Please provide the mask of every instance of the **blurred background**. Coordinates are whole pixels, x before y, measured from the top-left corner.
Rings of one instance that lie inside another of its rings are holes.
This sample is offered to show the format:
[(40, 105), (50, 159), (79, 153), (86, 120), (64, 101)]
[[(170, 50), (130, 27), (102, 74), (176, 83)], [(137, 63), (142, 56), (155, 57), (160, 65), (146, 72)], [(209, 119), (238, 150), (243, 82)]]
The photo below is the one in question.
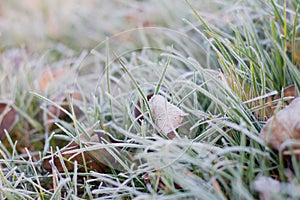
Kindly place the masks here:
[[(147, 27), (152, 26), (166, 27), (185, 32), (190, 30), (184, 22), (183, 18), (195, 20), (191, 10), (185, 2), (181, 0), (125, 0), (88, 0), (84, 1), (76, 0), (26, 0), (22, 1), (14, 0), (2, 0), (0, 6), (0, 50), (16, 47), (24, 47), (37, 51), (48, 48), (52, 48), (58, 44), (76, 50), (93, 47), (107, 37), (123, 31), (138, 27)], [(229, 22), (235, 18), (229, 14), (238, 8), (238, 1), (232, 0), (222, 1), (216, 0), (208, 1), (191, 2), (195, 8), (199, 9), (203, 17), (210, 22), (221, 24)]]

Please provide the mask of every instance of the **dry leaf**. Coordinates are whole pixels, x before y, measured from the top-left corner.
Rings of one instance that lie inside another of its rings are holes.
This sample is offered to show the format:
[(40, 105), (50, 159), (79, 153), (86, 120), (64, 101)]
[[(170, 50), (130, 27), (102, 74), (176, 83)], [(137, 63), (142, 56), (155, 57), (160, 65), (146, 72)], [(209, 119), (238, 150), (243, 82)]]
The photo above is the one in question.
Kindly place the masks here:
[[(148, 184), (152, 185), (153, 187), (157, 187), (158, 189), (170, 192), (172, 192), (172, 188), (171, 190), (170, 185), (166, 184), (165, 179), (163, 179), (163, 175), (161, 171), (159, 170), (155, 170), (155, 171), (147, 173), (145, 173), (142, 177), (145, 183)], [(178, 184), (174, 182), (173, 183), (175, 188), (178, 190), (182, 189), (182, 187)]]
[[(293, 85), (291, 85), (283, 89), (283, 97), (291, 97), (287, 101), (283, 102), (283, 105), (280, 105), (284, 107), (291, 103), (294, 99), (295, 98), (299, 96), (298, 91), (297, 91), (295, 86)], [(277, 108), (278, 107), (278, 103), (276, 103), (273, 101), (281, 99), (281, 94), (278, 94), (273, 96), (268, 97), (268, 103), (269, 109), (267, 110), (267, 114), (268, 118), (272, 116)]]
[[(294, 85), (290, 85), (287, 87), (283, 88), (283, 93), (278, 94), (278, 92), (276, 91), (272, 91), (262, 96), (261, 96), (245, 101), (246, 104), (250, 103), (252, 103), (248, 105), (252, 108), (261, 108), (259, 109), (255, 109), (254, 115), (255, 114), (259, 120), (267, 120), (271, 117), (273, 116), (275, 111), (290, 104), (295, 98), (299, 96), (299, 93), (297, 89)], [(266, 101), (266, 105), (262, 104), (261, 105), (263, 99), (265, 103)]]
[(300, 43), (297, 39), (295, 45), (295, 51), (293, 52), (293, 56), (296, 63), (299, 69), (300, 67)]
[(45, 72), (42, 75), (39, 81), (39, 89), (42, 91), (46, 91), (48, 89), (49, 85), (55, 81), (56, 81), (63, 76), (64, 76), (68, 75), (65, 73), (67, 73), (65, 69), (51, 70), (48, 67)]
[[(100, 148), (95, 150), (89, 151), (85, 151), (81, 153), (77, 153), (80, 151), (80, 146), (74, 141), (70, 142), (65, 149), (61, 151), (62, 156), (64, 160), (64, 163), (68, 171), (74, 171), (74, 162), (77, 161), (78, 167), (78, 171), (82, 172), (86, 171), (84, 165), (85, 163), (88, 171), (92, 170), (103, 173), (110, 171), (112, 169), (121, 171), (125, 169), (123, 167), (108, 150), (104, 148)], [(53, 166), (49, 163), (52, 162), (59, 172), (64, 172), (62, 165), (58, 156), (54, 155), (53, 159), (51, 158), (45, 160), (43, 164), (43, 168), (48, 171), (52, 171)], [(88, 147), (92, 145), (87, 143), (87, 141), (95, 143), (99, 143), (104, 140), (107, 141), (114, 142), (114, 140), (110, 141), (110, 139), (107, 135), (103, 134), (97, 134), (89, 139), (85, 139), (87, 138), (82, 136), (80, 138), (84, 147)], [(129, 153), (122, 151), (118, 148), (114, 148), (114, 154), (119, 154), (125, 157), (120, 158), (125, 162), (125, 159), (129, 160), (133, 159)], [(109, 148), (112, 152), (113, 148)]]
[(159, 95), (155, 95), (150, 99), (149, 104), (150, 108), (154, 122), (159, 129), (166, 135), (171, 139), (175, 137), (176, 136), (174, 132), (174, 130), (180, 126), (184, 116), (186, 115), (184, 112), (177, 107), (168, 102), (167, 101), (163, 96)]
[[(47, 114), (46, 121), (45, 123), (48, 129), (49, 130), (50, 130), (55, 121), (55, 118), (63, 119), (67, 117), (67, 114), (59, 109), (58, 107), (54, 105), (50, 105), (47, 109), (49, 113)], [(51, 99), (54, 102), (59, 105), (66, 110), (70, 111), (67, 105), (67, 97), (64, 95), (60, 94)], [(69, 97), (79, 101), (83, 100), (82, 99), (82, 97), (80, 93), (75, 92), (73, 93), (67, 94), (71, 96)], [(74, 109), (77, 114), (79, 113), (79, 109), (76, 109), (76, 106)]]
[[(78, 150), (78, 152), (80, 148), (78, 144), (74, 141), (73, 141), (66, 146), (69, 146), (65, 149), (61, 151), (62, 156), (64, 160), (64, 163), (68, 171), (73, 171), (74, 169), (74, 162), (77, 161), (78, 167), (78, 171), (81, 172), (85, 172), (85, 167), (84, 165), (85, 163), (88, 170), (92, 170), (100, 172), (105, 172), (107, 171), (107, 167), (100, 164), (98, 165), (86, 152), (76, 154), (75, 156), (75, 153), (67, 153), (70, 151)], [(46, 159), (43, 164), (44, 169), (48, 171), (52, 171), (52, 167), (50, 163), (51, 160), (56, 167), (59, 172), (64, 172), (63, 166), (62, 165), (58, 156), (54, 156), (53, 160), (51, 159)]]
[[(276, 91), (269, 92), (271, 93), (265, 94), (268, 96), (264, 98), (264, 99), (267, 104), (263, 109), (265, 109), (263, 115), (261, 110), (256, 111), (255, 114), (259, 119), (263, 120), (267, 120), (271, 117), (273, 116), (275, 111), (290, 104), (295, 98), (299, 96), (298, 90), (297, 89), (294, 85), (290, 85), (290, 86), (284, 88), (283, 91), (283, 96), (281, 96), (281, 93), (279, 94), (278, 95)], [(260, 105), (260, 102), (256, 101), (255, 105), (258, 106)]]
[(15, 110), (11, 106), (6, 103), (0, 103), (0, 139), (2, 140), (5, 136), (5, 130), (9, 131), (7, 132), (11, 131), (11, 130), (17, 121), (18, 120), (18, 116)]
[(300, 139), (300, 97), (294, 99), (291, 104), (280, 111), (268, 120), (266, 124), (260, 134), (260, 137), (271, 147), (277, 150), (279, 150), (281, 144), (287, 140), (290, 139)]
[[(142, 100), (140, 101), (138, 101), (136, 107), (134, 107), (134, 116), (137, 120), (137, 121), (141, 126), (141, 122), (145, 119), (144, 118), (141, 112), (142, 107), (145, 107), (146, 106), (144, 101)], [(147, 96), (147, 100), (150, 100), (151, 98), (154, 94), (153, 93), (148, 95)]]
[(300, 195), (300, 185), (296, 182), (295, 181), (283, 182), (273, 178), (264, 176), (258, 176), (254, 181), (253, 185), (255, 192), (256, 190), (259, 194), (259, 199), (262, 200), (266, 200), (285, 199), (299, 199)]
[(280, 187), (281, 189), (280, 183), (279, 181), (272, 178), (263, 176), (259, 176), (259, 177), (255, 179), (254, 184), (254, 190), (258, 192), (261, 200), (265, 200), (274, 199), (274, 197), (278, 196), (278, 193), (280, 193)]
[[(284, 97), (293, 97), (295, 98), (299, 96), (299, 94), (296, 87), (294, 86), (296, 85), (291, 85), (285, 88), (284, 89), (283, 94), (284, 92)], [(291, 99), (286, 102), (290, 103), (294, 100), (292, 99)], [(277, 95), (277, 98), (280, 98), (280, 95)]]

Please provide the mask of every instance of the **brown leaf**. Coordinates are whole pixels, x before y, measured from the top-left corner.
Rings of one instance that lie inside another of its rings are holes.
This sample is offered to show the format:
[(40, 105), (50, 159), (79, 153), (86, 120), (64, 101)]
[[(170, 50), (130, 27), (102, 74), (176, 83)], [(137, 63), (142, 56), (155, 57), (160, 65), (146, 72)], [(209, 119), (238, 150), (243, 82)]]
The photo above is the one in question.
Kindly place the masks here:
[[(91, 170), (103, 173), (109, 172), (112, 169), (122, 171), (124, 169), (111, 153), (105, 148), (100, 148), (90, 151), (83, 151), (82, 153), (78, 153), (80, 150), (80, 146), (74, 141), (70, 142), (65, 149), (60, 152), (64, 160), (64, 163), (68, 171), (74, 171), (74, 162), (77, 161), (78, 167), (78, 171), (85, 172), (87, 167), (88, 172)], [(45, 160), (43, 166), (46, 171), (51, 171), (54, 164), (59, 172), (64, 172), (61, 161), (57, 155), (52, 156), (54, 157)], [(90, 147), (92, 144), (87, 143), (87, 141), (95, 143), (99, 143), (104, 140), (106, 141), (110, 138), (104, 134), (96, 134), (88, 140), (86, 137), (81, 136), (79, 140), (82, 140), (82, 145), (85, 147)], [(132, 159), (130, 154), (126, 152), (121, 152), (121, 149), (117, 148), (114, 148), (114, 153), (119, 154), (125, 157), (120, 160), (128, 159), (130, 160)], [(113, 149), (108, 147), (107, 144), (107, 148), (113, 151)], [(50, 164), (52, 161), (53, 165)]]
[(18, 116), (16, 112), (13, 108), (13, 107), (9, 105), (6, 103), (0, 103), (0, 123), (1, 121), (0, 128), (0, 139), (2, 140), (5, 136), (5, 130), (9, 131), (8, 132), (12, 130), (13, 126), (14, 126), (18, 119)]
[[(283, 89), (283, 97), (289, 97), (291, 98), (286, 101), (285, 101), (283, 106), (285, 106), (291, 103), (294, 99), (295, 98), (299, 96), (299, 94), (294, 85), (291, 85)], [(278, 103), (275, 103), (272, 101), (276, 100), (281, 99), (281, 94), (278, 94), (272, 97), (269, 97), (268, 100), (269, 105), (272, 107), (273, 113), (274, 111), (278, 105)]]
[[(93, 158), (91, 158), (87, 152), (79, 153), (67, 153), (71, 151), (78, 150), (79, 152), (80, 146), (74, 141), (73, 141), (68, 144), (68, 148), (65, 149), (61, 151), (62, 156), (64, 161), (64, 163), (68, 171), (73, 171), (74, 169), (74, 162), (77, 161), (78, 167), (78, 171), (81, 172), (85, 172), (85, 166), (89, 172), (89, 170), (91, 170), (99, 172), (107, 172), (108, 170), (107, 166), (106, 166), (100, 162), (99, 163), (95, 162)], [(54, 154), (53, 160), (51, 159), (46, 159), (44, 162), (43, 166), (45, 170), (50, 171), (52, 170), (52, 167), (50, 163), (51, 160), (56, 167), (59, 172), (64, 172), (64, 170), (61, 162), (58, 156)], [(98, 152), (101, 154), (103, 153), (106, 154), (105, 150), (101, 153), (102, 149)]]
[(280, 111), (268, 120), (266, 124), (260, 134), (260, 137), (271, 147), (277, 150), (279, 150), (280, 147), (282, 143), (289, 139), (293, 139), (300, 140), (300, 97), (299, 97), (295, 99), (294, 99), (291, 104)]
[(42, 91), (46, 91), (50, 84), (57, 80), (63, 76), (66, 76), (66, 70), (61, 68), (61, 69), (54, 70), (50, 70), (48, 67), (44, 72), (40, 78), (39, 83), (39, 89)]
[[(47, 110), (48, 110), (49, 113), (47, 114), (46, 121), (45, 123), (49, 131), (53, 125), (54, 121), (55, 123), (55, 118), (64, 119), (67, 117), (67, 114), (64, 112), (58, 107), (54, 105), (50, 105)], [(68, 103), (67, 100), (68, 100), (66, 96), (61, 94), (60, 94), (50, 99), (54, 102), (59, 105), (64, 109), (68, 111), (69, 111)], [(75, 92), (68, 95), (70, 95), (70, 98), (80, 101), (82, 100), (82, 97), (80, 93)], [(77, 114), (79, 113), (79, 109), (78, 109), (75, 107), (74, 109)]]
[[(138, 125), (141, 125), (141, 121), (145, 119), (144, 118), (141, 112), (142, 107), (145, 107), (146, 106), (144, 101), (142, 100), (137, 102), (137, 106), (135, 107), (134, 108), (134, 117), (138, 120), (136, 121), (140, 124)], [(147, 100), (150, 100), (151, 98), (154, 94), (152, 93), (148, 95), (147, 96)]]
[[(280, 95), (282, 94), (277, 94), (269, 96), (265, 99), (267, 105), (265, 109), (264, 117), (263, 119), (260, 111), (258, 111), (255, 113), (258, 118), (263, 120), (267, 120), (274, 115), (274, 112), (279, 109), (279, 105), (280, 107), (284, 107), (290, 104), (295, 98), (299, 96), (299, 94), (296, 87), (293, 85), (291, 85), (283, 89), (283, 96)], [(285, 98), (284, 101), (282, 101), (280, 100), (284, 98)], [(270, 93), (274, 93), (276, 91), (274, 91)]]
[[(155, 171), (147, 173), (145, 173), (142, 177), (145, 183), (148, 184), (152, 185), (153, 187), (157, 187), (157, 188), (165, 191), (166, 192), (172, 193), (172, 189), (168, 187), (170, 186), (166, 184), (165, 179), (163, 179), (163, 173), (159, 170), (155, 170)], [(183, 188), (178, 184), (174, 182), (173, 183), (174, 185), (177, 190), (179, 190)]]

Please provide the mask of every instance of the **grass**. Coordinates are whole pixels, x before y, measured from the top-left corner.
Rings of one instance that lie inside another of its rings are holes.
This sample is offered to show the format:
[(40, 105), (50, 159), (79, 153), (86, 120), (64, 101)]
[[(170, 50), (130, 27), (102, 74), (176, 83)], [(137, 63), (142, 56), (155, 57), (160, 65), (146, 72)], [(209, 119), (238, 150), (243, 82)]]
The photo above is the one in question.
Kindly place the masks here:
[[(196, 2), (190, 1), (108, 1), (103, 5), (93, 0), (79, 8), (73, 1), (48, 1), (19, 4), (15, 1), (5, 2), (0, 9), (5, 11), (0, 18), (1, 35), (0, 88), (1, 100), (14, 102), (14, 108), (20, 117), (13, 130), (6, 134), (6, 138), (0, 143), (0, 199), (188, 199), (259, 199), (262, 195), (255, 188), (255, 182), (262, 176), (278, 179), (281, 190), (268, 195), (281, 199), (299, 199), (300, 195), (298, 191), (300, 178), (298, 161), (294, 157), (290, 167), (277, 151), (273, 151), (260, 139), (259, 134), (267, 120), (275, 111), (269, 107), (268, 97), (283, 93), (284, 88), (291, 85), (300, 86), (298, 35), (299, 21), (299, 1), (272, 0), (264, 1), (257, 0), (241, 1), (234, 0), (222, 1), (217, 0)], [(165, 137), (152, 120), (146, 96), (153, 93), (162, 95), (189, 115), (184, 117), (183, 124), (177, 131), (180, 138), (171, 140)], [(92, 157), (95, 162), (102, 162), (103, 157), (112, 159), (117, 162), (108, 166), (105, 172), (88, 169), (88, 160), (74, 161), (71, 169), (66, 161), (66, 152), (74, 156)], [(58, 165), (51, 164), (51, 170), (46, 172), (44, 161), (52, 157), (58, 158)], [(92, 135), (107, 134), (109, 138), (94, 142)], [(76, 141), (79, 148), (71, 151), (66, 145), (71, 141)], [(133, 113), (138, 108), (144, 120), (141, 124)], [(16, 13), (21, 16), (19, 23), (15, 22)], [(285, 97), (273, 100), (279, 102), (286, 101)], [(118, 8), (120, 12), (112, 13), (112, 8)], [(60, 110), (62, 114), (57, 114), (52, 110)], [(58, 14), (53, 14), (53, 9), (58, 9)], [(260, 190), (267, 192), (267, 187)]]

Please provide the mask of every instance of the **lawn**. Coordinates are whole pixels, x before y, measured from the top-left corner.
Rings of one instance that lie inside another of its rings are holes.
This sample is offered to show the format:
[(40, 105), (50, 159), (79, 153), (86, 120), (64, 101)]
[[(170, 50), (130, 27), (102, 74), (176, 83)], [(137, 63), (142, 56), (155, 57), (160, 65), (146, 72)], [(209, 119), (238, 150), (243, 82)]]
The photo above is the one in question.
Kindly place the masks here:
[(300, 199), (300, 193), (300, 140), (300, 105), (299, 94), (300, 81), (299, 0), (185, 0), (127, 0), (100, 1), (94, 0), (81, 1), (63, 0), (13, 0), (1, 2), (0, 9), (0, 189), (0, 199), (266, 199)]

